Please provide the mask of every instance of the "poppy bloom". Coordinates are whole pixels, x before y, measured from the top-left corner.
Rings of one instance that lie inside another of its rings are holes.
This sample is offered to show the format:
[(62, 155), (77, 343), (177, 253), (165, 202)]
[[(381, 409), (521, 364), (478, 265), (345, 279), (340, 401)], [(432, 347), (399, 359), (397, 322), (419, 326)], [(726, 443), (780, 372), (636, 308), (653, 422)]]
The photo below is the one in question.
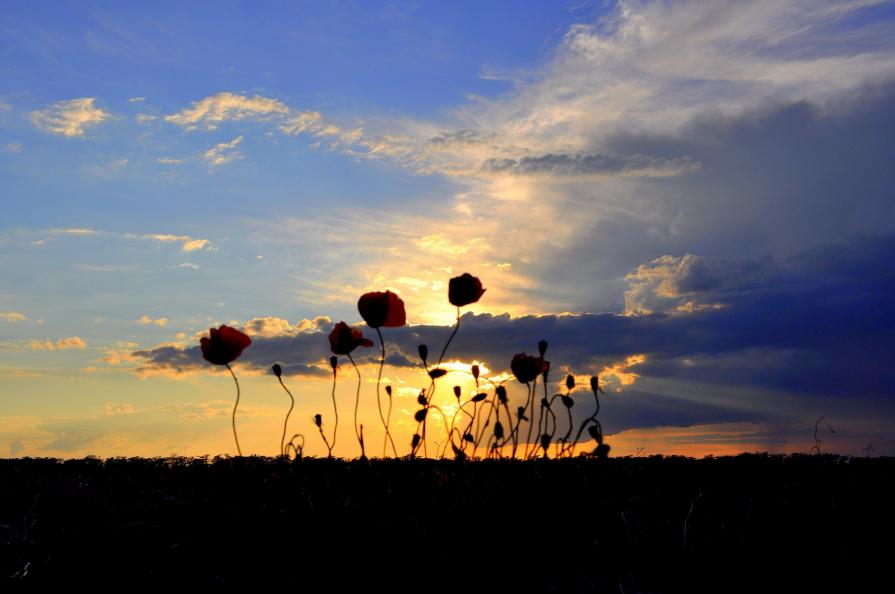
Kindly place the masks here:
[(358, 311), (369, 327), (373, 328), (388, 327), (400, 327), (406, 324), (406, 315), (404, 303), (397, 295), (389, 291), (383, 292), (368, 292), (361, 296), (358, 302)]
[(520, 353), (513, 356), (511, 363), (511, 370), (519, 382), (524, 383), (528, 383), (536, 379), (537, 376), (549, 370), (549, 363), (542, 358), (537, 356), (531, 356), (524, 353)]
[(329, 339), (332, 352), (337, 355), (348, 355), (359, 346), (372, 347), (373, 343), (371, 340), (364, 338), (361, 330), (352, 328), (343, 322), (339, 322), (329, 335)]
[(237, 359), (241, 354), (252, 342), (248, 336), (240, 331), (222, 324), (219, 329), (209, 328), (210, 337), (201, 337), (200, 342), (200, 347), (204, 359), (215, 365), (227, 365)]
[(478, 278), (473, 276), (468, 273), (462, 275), (449, 280), (449, 300), (452, 305), (460, 307), (477, 302), (486, 290), (482, 288), (482, 283)]

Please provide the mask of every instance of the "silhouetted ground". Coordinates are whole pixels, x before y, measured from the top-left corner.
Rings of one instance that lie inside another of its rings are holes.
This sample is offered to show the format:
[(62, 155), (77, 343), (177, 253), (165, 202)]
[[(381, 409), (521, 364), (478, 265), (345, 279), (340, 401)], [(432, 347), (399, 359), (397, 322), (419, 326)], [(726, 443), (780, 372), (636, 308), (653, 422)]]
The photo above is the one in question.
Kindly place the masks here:
[(742, 456), (699, 460), (663, 457), (515, 462), (390, 461), (350, 462), (307, 459), (291, 462), (261, 458), (221, 459), (0, 460), (0, 588), (114, 585), (118, 588), (235, 586), (252, 591), (274, 586), (302, 591), (607, 592), (860, 592), (877, 580), (886, 591), (892, 564), (894, 459), (866, 459), (831, 456)]

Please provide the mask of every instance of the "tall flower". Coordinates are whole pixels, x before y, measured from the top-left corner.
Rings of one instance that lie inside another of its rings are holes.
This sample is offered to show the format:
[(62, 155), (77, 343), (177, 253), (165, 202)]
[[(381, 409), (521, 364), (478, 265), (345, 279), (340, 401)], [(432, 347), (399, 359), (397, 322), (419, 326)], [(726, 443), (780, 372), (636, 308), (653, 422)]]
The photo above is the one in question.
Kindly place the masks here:
[(358, 310), (362, 317), (369, 327), (376, 329), (383, 327), (400, 327), (406, 324), (406, 315), (404, 303), (397, 295), (389, 291), (382, 292), (368, 292), (361, 296), (358, 302)]
[(511, 363), (511, 369), (517, 380), (521, 383), (529, 383), (537, 378), (537, 376), (549, 370), (549, 362), (538, 356), (528, 355), (525, 353), (519, 353), (513, 356)]
[(384, 415), (380, 395), (380, 386), (385, 357), (385, 345), (380, 327), (400, 327), (406, 325), (406, 315), (404, 303), (397, 295), (389, 291), (382, 292), (368, 292), (361, 296), (358, 302), (358, 310), (368, 326), (375, 329), (379, 337), (381, 348), (381, 355), (376, 387), (377, 406), (385, 431), (383, 450), (383, 457), (385, 457), (387, 444), (391, 442), (394, 455), (397, 456), (397, 452), (389, 430), (392, 402), (391, 393), (388, 394), (389, 398), (388, 412)]
[(237, 434), (235, 419), (240, 397), (240, 389), (237, 377), (230, 366), (231, 362), (235, 361), (252, 342), (248, 336), (240, 331), (222, 324), (218, 329), (210, 328), (208, 337), (201, 337), (200, 342), (200, 348), (204, 359), (213, 364), (226, 366), (234, 380), (238, 392), (232, 414), (232, 426), (238, 454), (242, 456)]
[(463, 275), (450, 279), (449, 284), (449, 300), (451, 304), (460, 307), (477, 302), (486, 290), (482, 286), (481, 280), (465, 272)]
[(358, 346), (369, 347), (374, 346), (371, 340), (364, 338), (361, 330), (349, 326), (343, 322), (338, 322), (329, 335), (329, 339), (332, 352), (337, 355), (350, 355)]

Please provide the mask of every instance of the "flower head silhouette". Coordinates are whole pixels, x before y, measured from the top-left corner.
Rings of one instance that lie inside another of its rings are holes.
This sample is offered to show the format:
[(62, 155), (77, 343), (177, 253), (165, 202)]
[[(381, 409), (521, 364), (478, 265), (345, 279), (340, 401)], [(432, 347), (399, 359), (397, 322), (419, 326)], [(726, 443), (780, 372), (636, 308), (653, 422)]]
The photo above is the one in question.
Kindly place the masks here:
[(519, 382), (524, 383), (528, 383), (534, 380), (539, 375), (549, 370), (549, 362), (545, 361), (542, 357), (519, 353), (513, 356), (511, 363), (511, 370)]
[(361, 296), (358, 302), (358, 310), (362, 317), (369, 327), (376, 329), (383, 327), (400, 327), (406, 324), (406, 315), (404, 303), (397, 295), (389, 291), (382, 292), (368, 292)]
[(361, 330), (349, 326), (344, 322), (338, 322), (329, 335), (329, 339), (332, 352), (337, 355), (347, 355), (354, 351), (358, 346), (368, 347), (372, 347), (373, 343), (371, 340), (364, 338)]
[(204, 359), (215, 365), (226, 365), (237, 359), (241, 354), (252, 342), (250, 338), (242, 332), (226, 325), (221, 325), (218, 329), (210, 328), (210, 336), (200, 338), (200, 347)]
[(478, 301), (487, 289), (482, 289), (482, 284), (480, 280), (467, 272), (462, 275), (449, 280), (449, 301), (453, 306), (461, 307)]

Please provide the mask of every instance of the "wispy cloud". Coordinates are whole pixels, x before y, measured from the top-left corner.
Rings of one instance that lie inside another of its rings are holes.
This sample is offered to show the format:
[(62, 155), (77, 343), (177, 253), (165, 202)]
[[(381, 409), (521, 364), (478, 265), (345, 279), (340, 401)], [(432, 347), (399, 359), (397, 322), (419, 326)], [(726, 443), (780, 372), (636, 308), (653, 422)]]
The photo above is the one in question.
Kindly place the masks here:
[(202, 155), (213, 167), (217, 167), (241, 158), (243, 156), (237, 149), (243, 138), (241, 135), (228, 142), (220, 143), (209, 149)]
[(163, 243), (182, 243), (181, 250), (187, 253), (202, 250), (210, 247), (210, 241), (206, 239), (199, 239), (183, 235), (161, 234), (147, 234), (139, 237)]
[(67, 349), (85, 349), (87, 346), (85, 341), (78, 336), (72, 337), (60, 338), (54, 342), (48, 339), (42, 341), (33, 338), (28, 344), (29, 348), (33, 350), (41, 350), (52, 351), (58, 349), (62, 350)]
[(176, 165), (181, 164), (185, 161), (183, 159), (179, 159), (167, 157), (158, 157), (157, 162), (161, 164), (172, 165)]
[(26, 315), (19, 312), (11, 311), (6, 312), (0, 312), (0, 320), (9, 323), (13, 323), (28, 320), (28, 318)]
[(94, 126), (110, 119), (111, 115), (102, 109), (94, 106), (95, 98), (80, 98), (56, 102), (45, 109), (31, 112), (31, 120), (35, 126), (45, 131), (69, 137), (82, 137), (88, 127)]
[(289, 108), (277, 100), (266, 98), (258, 95), (250, 97), (229, 92), (222, 92), (192, 103), (190, 107), (170, 116), (165, 116), (165, 120), (183, 127), (188, 130), (204, 129), (209, 130), (215, 130), (221, 122), (251, 119), (264, 119), (277, 115), (283, 115), (289, 113)]
[(18, 142), (11, 143), (7, 143), (1, 146), (4, 152), (15, 154), (21, 154), (23, 150), (23, 144)]

